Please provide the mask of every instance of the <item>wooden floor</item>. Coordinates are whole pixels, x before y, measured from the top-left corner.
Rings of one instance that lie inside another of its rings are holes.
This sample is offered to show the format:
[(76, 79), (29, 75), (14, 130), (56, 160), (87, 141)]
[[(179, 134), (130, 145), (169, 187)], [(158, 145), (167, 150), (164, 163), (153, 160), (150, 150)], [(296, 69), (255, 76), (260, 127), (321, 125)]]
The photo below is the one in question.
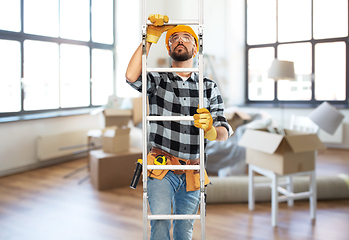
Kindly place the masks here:
[[(79, 184), (77, 182), (89, 173), (85, 170), (69, 178), (63, 178), (66, 174), (86, 164), (86, 158), (66, 163), (10, 176), (0, 178), (0, 240), (138, 240), (142, 239), (142, 190), (139, 186), (135, 191), (128, 187), (100, 192), (93, 189), (89, 181)], [(318, 201), (317, 218), (315, 222), (310, 221), (308, 201), (296, 201), (294, 207), (290, 208), (284, 203), (280, 203), (279, 218), (279, 225), (276, 229), (271, 227), (271, 208), (270, 203), (257, 203), (255, 211), (249, 212), (247, 203), (235, 204), (207, 204), (206, 231), (206, 239), (210, 240), (251, 239), (297, 239), (349, 240), (349, 200), (332, 200), (330, 201)], [(349, 150), (330, 150), (319, 152), (317, 167), (318, 174), (333, 174), (344, 173), (349, 174)], [(194, 239), (200, 239), (200, 221), (196, 221), (194, 229)]]

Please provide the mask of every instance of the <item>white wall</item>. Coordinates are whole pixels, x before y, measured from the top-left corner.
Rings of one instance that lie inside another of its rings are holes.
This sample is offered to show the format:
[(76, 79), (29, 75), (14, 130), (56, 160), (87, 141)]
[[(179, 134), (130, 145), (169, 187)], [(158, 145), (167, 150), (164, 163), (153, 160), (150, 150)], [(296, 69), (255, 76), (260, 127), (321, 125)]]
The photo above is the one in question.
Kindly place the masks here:
[(36, 140), (39, 135), (46, 135), (80, 130), (89, 129), (101, 129), (104, 125), (102, 114), (94, 115), (86, 114), (82, 115), (51, 118), (45, 119), (21, 121), (16, 122), (0, 123), (0, 173), (19, 168), (31, 167), (39, 164), (40, 163), (37, 158), (36, 147)]

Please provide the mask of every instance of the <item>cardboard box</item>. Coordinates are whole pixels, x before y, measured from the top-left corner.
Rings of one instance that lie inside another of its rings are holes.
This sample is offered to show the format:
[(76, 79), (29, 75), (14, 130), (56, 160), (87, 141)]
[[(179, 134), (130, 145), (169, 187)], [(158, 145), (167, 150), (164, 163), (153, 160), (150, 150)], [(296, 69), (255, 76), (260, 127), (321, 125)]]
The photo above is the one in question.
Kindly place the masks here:
[(245, 121), (250, 120), (251, 120), (251, 116), (249, 114), (239, 111), (236, 111), (232, 112), (226, 112), (225, 115), (228, 122), (235, 132), (236, 128), (245, 123)]
[[(140, 98), (133, 98), (133, 101), (132, 118), (134, 126), (136, 126), (141, 123), (142, 123), (142, 115), (143, 117), (142, 108), (142, 97), (138, 97)], [(149, 106), (148, 97), (147, 99), (147, 112), (149, 116)]]
[(302, 132), (289, 130), (285, 129), (286, 136), (258, 130), (253, 130), (247, 129), (239, 142), (240, 146), (246, 147), (246, 160), (247, 164), (252, 164), (272, 171), (280, 175), (314, 170), (315, 166), (315, 150), (325, 149), (326, 148), (316, 134), (309, 134)]
[(115, 126), (120, 127), (127, 126), (132, 115), (132, 110), (130, 109), (120, 109), (106, 108), (103, 112), (103, 113), (105, 117), (105, 125), (106, 127)]
[(130, 128), (126, 127), (121, 128), (119, 127), (110, 127), (112, 128), (107, 128), (103, 130), (103, 151), (107, 153), (115, 153), (124, 151), (128, 151), (130, 147)]
[(142, 122), (142, 98), (140, 97), (138, 98), (134, 98), (133, 101), (133, 105), (132, 118), (134, 126), (136, 126), (140, 123)]
[(130, 148), (129, 151), (121, 152), (113, 154), (109, 153), (106, 153), (101, 150), (94, 150), (90, 152), (90, 172), (91, 182), (94, 188), (98, 190), (104, 190), (113, 188), (130, 186), (131, 181), (133, 176), (136, 165), (137, 160), (142, 158), (142, 151), (137, 148)]

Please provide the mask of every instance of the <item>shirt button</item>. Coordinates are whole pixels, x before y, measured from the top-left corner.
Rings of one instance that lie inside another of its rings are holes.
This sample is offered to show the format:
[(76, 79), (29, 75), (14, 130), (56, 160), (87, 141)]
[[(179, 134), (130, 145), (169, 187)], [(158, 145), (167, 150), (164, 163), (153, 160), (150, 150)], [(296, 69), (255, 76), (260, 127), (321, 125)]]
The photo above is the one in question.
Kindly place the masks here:
[(183, 99), (186, 100), (186, 98)]

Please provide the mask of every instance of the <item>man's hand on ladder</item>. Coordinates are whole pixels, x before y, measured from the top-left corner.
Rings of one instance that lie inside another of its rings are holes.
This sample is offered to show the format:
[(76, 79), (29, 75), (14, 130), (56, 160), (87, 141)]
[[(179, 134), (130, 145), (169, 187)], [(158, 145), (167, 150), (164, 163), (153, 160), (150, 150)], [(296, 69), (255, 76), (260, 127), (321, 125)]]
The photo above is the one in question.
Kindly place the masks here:
[(175, 27), (177, 25), (168, 25), (164, 26), (164, 23), (168, 23), (169, 19), (167, 15), (155, 14), (150, 14), (148, 18), (148, 20), (150, 20), (153, 25), (149, 25), (147, 29), (147, 39), (146, 37), (147, 42), (157, 43), (162, 33), (165, 32), (170, 29)]
[(205, 108), (196, 109), (198, 114), (194, 114), (194, 126), (198, 128), (200, 128), (204, 130), (205, 138), (211, 141), (215, 140), (217, 137), (217, 133), (215, 127), (212, 126), (213, 122), (212, 116), (211, 115), (209, 111)]

